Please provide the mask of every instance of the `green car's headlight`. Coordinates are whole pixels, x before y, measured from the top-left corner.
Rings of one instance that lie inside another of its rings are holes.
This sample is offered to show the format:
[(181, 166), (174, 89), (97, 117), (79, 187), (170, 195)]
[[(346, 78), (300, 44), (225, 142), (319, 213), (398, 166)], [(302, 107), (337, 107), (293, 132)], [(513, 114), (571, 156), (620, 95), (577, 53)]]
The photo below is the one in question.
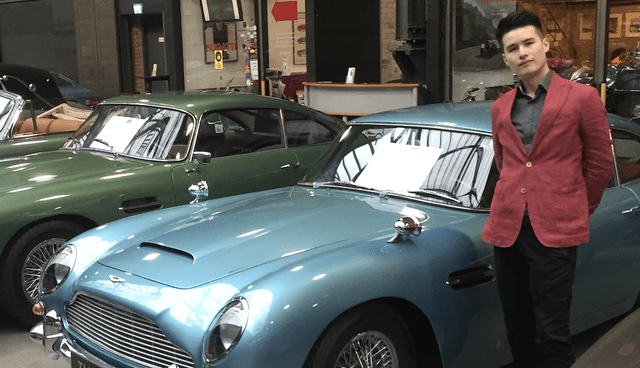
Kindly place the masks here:
[(66, 280), (74, 266), (77, 255), (75, 246), (69, 245), (60, 249), (49, 261), (45, 266), (39, 285), (40, 292), (43, 294), (48, 294), (54, 291)]
[(205, 356), (209, 364), (216, 363), (230, 353), (239, 341), (245, 329), (249, 315), (248, 302), (243, 298), (235, 298), (226, 305), (218, 314), (214, 320), (213, 326), (210, 337), (205, 343)]

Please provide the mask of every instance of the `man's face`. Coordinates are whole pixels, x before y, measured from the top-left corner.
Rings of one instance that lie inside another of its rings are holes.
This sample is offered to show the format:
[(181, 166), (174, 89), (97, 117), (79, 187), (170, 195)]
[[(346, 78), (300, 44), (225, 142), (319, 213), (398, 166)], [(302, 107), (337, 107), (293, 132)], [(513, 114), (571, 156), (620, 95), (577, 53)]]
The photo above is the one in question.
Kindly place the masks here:
[(549, 49), (549, 40), (541, 37), (534, 26), (526, 26), (524, 27), (515, 29), (504, 34), (503, 39), (504, 50), (503, 59), (516, 75), (522, 78), (527, 78), (539, 76), (542, 77), (548, 72), (546, 53)]

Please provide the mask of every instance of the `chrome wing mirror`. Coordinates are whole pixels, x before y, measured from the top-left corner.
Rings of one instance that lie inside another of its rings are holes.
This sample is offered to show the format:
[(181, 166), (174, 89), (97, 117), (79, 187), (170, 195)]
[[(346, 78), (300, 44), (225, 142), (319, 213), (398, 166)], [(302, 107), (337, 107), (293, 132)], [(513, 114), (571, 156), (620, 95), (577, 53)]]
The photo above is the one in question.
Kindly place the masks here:
[(207, 200), (209, 195), (208, 183), (204, 180), (199, 182), (191, 185), (188, 190), (191, 195), (195, 197), (190, 203), (196, 203)]

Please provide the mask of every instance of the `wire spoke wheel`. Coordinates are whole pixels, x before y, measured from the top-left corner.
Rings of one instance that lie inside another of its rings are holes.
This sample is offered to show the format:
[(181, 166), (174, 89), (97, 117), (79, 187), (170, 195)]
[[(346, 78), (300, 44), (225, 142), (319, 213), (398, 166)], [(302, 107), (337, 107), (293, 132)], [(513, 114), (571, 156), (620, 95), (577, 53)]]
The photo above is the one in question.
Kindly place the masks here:
[(398, 362), (398, 354), (393, 344), (389, 338), (380, 332), (372, 331), (368, 331), (357, 335), (346, 344), (341, 351), (335, 364), (335, 368), (380, 368), (378, 367), (392, 368), (399, 367)]
[(25, 260), (22, 268), (21, 277), (23, 291), (26, 297), (32, 302), (34, 302), (38, 291), (38, 284), (46, 264), (68, 239), (56, 238), (50, 238), (38, 244), (30, 251)]

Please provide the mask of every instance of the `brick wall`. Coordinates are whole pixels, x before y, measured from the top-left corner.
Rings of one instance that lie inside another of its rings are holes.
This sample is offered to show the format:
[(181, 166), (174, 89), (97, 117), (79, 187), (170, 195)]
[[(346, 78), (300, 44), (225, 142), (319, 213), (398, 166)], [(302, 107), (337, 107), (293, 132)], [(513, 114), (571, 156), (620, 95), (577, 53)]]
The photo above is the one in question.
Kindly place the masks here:
[(402, 44), (402, 42), (396, 40), (396, 0), (380, 0), (380, 18), (381, 50), (381, 82), (383, 83), (402, 78), (402, 74), (400, 69), (395, 61), (391, 52)]
[(134, 83), (134, 91), (140, 93), (144, 93), (144, 80), (138, 77), (145, 76), (144, 65), (144, 58), (142, 34), (142, 25), (138, 16), (137, 19), (133, 21), (130, 28), (131, 32), (131, 50), (133, 71)]

